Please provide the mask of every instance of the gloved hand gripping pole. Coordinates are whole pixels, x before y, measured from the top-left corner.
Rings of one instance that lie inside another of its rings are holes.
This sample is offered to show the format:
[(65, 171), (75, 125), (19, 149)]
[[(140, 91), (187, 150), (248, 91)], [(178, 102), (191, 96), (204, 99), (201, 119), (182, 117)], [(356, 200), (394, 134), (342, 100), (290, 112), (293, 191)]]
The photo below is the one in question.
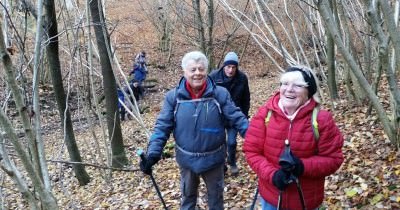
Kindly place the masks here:
[[(151, 172), (149, 175), (154, 187), (155, 187), (155, 189), (162, 203), (165, 210), (169, 210), (168, 209), (164, 200), (157, 184), (154, 178), (152, 171)], [(147, 161), (147, 160), (143, 151), (144, 150), (139, 149), (137, 152), (137, 154), (141, 159), (143, 161)]]
[[(290, 147), (289, 140), (285, 139), (285, 148), (279, 159), (279, 164), (285, 171), (290, 173), (289, 179), (287, 181), (287, 185), (295, 181), (296, 185), (299, 195), (302, 207), (303, 210), (306, 210), (305, 202), (303, 194), (300, 183), (298, 177), (297, 177), (293, 175), (293, 171), (295, 167), (295, 161), (294, 161)], [(283, 192), (284, 191), (280, 190), (278, 200), (278, 204), (277, 209), (280, 210), (282, 202), (282, 196)]]

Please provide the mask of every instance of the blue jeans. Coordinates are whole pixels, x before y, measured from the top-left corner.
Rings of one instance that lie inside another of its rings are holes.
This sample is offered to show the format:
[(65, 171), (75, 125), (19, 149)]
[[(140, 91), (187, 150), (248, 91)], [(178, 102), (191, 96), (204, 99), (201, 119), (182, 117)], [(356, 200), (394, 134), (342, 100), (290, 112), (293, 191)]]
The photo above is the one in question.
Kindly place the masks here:
[(277, 208), (271, 204), (266, 201), (260, 196), (262, 210), (276, 210)]
[[(277, 210), (277, 207), (274, 206), (266, 201), (260, 196), (262, 210)], [(313, 210), (317, 210), (320, 208), (317, 208)]]
[(228, 153), (228, 157), (227, 161), (230, 166), (236, 166), (236, 152), (237, 142), (236, 140), (238, 131), (236, 129), (232, 128), (227, 128), (226, 130), (227, 136), (227, 140), (228, 148), (227, 146)]

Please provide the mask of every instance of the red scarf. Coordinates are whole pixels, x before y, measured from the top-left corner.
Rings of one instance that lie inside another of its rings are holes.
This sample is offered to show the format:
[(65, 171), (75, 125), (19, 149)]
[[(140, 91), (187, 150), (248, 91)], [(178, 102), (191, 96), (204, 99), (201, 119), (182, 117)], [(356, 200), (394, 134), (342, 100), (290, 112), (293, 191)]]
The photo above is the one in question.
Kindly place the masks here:
[(197, 99), (201, 97), (205, 91), (207, 85), (205, 81), (204, 83), (200, 90), (197, 94), (195, 93), (194, 92), (188, 82), (186, 80), (185, 85), (186, 89), (189, 93), (192, 99)]

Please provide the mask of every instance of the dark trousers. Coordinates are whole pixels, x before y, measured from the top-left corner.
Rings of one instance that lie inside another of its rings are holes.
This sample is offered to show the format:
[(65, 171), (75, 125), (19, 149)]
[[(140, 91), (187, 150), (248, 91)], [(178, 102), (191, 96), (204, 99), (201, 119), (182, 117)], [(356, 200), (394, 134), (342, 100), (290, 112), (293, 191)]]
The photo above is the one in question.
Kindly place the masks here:
[(194, 210), (196, 206), (198, 194), (198, 189), (200, 181), (200, 176), (206, 184), (207, 191), (208, 203), (208, 209), (213, 210), (223, 210), (223, 199), (224, 177), (224, 173), (223, 169), (225, 164), (221, 164), (221, 165), (217, 167), (204, 172), (200, 174), (195, 173), (189, 169), (184, 168), (180, 168), (181, 180), (181, 191), (182, 195), (181, 202), (181, 210)]

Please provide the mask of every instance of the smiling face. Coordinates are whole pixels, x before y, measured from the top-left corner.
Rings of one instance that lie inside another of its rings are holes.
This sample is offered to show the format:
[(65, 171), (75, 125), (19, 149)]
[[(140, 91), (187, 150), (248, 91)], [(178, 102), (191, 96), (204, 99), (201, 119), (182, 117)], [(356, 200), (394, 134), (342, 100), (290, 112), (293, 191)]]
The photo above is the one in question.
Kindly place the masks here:
[(206, 81), (207, 75), (207, 71), (203, 63), (201, 62), (196, 62), (195, 60), (191, 60), (187, 62), (186, 69), (184, 69), (184, 77), (187, 81), (190, 86), (195, 93), (201, 90), (201, 89)]
[(294, 72), (289, 72), (285, 73), (281, 76), (280, 97), (281, 104), (282, 104), (286, 112), (291, 115), (292, 114), (301, 106), (308, 100), (308, 93), (307, 84), (304, 80), (304, 79), (302, 75), (299, 71), (292, 71)]

